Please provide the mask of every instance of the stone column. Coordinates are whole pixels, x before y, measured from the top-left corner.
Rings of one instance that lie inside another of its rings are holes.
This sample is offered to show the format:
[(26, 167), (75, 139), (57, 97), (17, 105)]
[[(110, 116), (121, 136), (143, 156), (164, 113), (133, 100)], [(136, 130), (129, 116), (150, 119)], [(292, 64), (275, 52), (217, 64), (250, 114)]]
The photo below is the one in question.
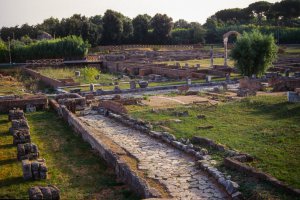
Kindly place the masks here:
[(228, 66), (227, 61), (228, 54), (227, 49), (228, 38), (226, 38), (228, 37), (224, 38), (223, 43), (224, 41), (224, 66)]
[(211, 45), (210, 56), (210, 66), (213, 67), (213, 61), (214, 57), (213, 59), (214, 52), (213, 54), (213, 45)]

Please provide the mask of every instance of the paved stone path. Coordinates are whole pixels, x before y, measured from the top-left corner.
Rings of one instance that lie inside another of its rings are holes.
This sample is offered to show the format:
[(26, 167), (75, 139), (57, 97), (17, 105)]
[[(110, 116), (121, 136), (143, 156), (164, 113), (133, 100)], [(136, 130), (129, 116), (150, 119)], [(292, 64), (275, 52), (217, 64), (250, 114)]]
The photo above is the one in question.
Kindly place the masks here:
[(98, 131), (99, 129), (99, 134), (103, 134), (111, 139), (120, 146), (130, 153), (139, 160), (138, 169), (146, 171), (148, 177), (155, 179), (162, 183), (169, 191), (171, 195), (176, 199), (188, 200), (207, 199), (227, 199), (227, 195), (224, 191), (220, 190), (213, 180), (208, 177), (205, 173), (200, 171), (195, 165), (195, 160), (182, 152), (167, 144), (161, 142), (136, 130), (134, 130), (110, 119), (99, 115), (86, 115), (88, 116), (79, 117), (84, 123)]

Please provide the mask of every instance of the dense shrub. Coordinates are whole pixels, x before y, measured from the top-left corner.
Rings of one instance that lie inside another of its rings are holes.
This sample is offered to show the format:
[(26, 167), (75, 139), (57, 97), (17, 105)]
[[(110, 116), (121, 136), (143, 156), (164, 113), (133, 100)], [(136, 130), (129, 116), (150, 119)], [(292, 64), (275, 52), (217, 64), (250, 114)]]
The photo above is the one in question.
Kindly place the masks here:
[(5, 43), (0, 39), (0, 62), (9, 62), (9, 56), (8, 49)]
[(12, 58), (14, 62), (23, 62), (27, 60), (34, 59), (42, 59), (69, 58), (75, 59), (78, 58), (80, 59), (86, 56), (89, 46), (87, 42), (84, 42), (82, 38), (77, 36), (70, 36), (51, 40), (44, 40), (33, 43), (26, 45), (18, 41), (14, 41), (12, 44)]
[(234, 60), (236, 66), (242, 75), (250, 76), (253, 74), (257, 75), (261, 75), (266, 72), (266, 71), (272, 64), (277, 55), (278, 48), (275, 43), (274, 39), (272, 35), (265, 35), (256, 30), (249, 33), (245, 32), (241, 35), (243, 36), (239, 36), (234, 47), (231, 52), (231, 56)]

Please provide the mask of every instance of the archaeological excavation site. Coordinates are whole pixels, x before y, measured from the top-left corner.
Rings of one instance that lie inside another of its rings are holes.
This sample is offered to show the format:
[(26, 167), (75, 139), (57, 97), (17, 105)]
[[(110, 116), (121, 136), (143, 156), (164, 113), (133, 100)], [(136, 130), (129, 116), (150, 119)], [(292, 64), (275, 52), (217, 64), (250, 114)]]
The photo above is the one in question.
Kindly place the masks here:
[[(126, 16), (109, 8), (104, 12), (93, 16), (84, 12), (67, 18), (51, 17), (28, 25), (29, 21), (20, 26), (13, 26), (15, 22), (8, 22), (8, 13), (0, 14), (1, 18), (7, 18), (0, 31), (0, 199), (64, 200), (75, 199), (119, 200), (264, 200), (300, 200), (300, 7), (300, 2), (296, 0), (268, 1), (249, 1), (247, 5), (234, 5), (229, 4), (211, 12), (203, 21), (172, 18), (165, 14)], [(0, 5), (10, 11), (9, 1), (5, 0)], [(163, 3), (154, 2), (149, 7), (156, 5), (164, 7)], [(196, 14), (187, 4), (190, 12)], [(200, 3), (193, 5), (199, 7)]]

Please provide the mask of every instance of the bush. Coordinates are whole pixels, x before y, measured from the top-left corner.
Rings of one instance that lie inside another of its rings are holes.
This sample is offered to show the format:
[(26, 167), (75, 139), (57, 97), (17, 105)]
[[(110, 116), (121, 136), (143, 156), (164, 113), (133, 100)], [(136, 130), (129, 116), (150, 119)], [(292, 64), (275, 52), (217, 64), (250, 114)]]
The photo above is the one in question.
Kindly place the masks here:
[(0, 62), (9, 62), (9, 54), (8, 49), (5, 43), (0, 39)]
[(100, 71), (98, 69), (91, 67), (86, 67), (80, 70), (83, 78), (85, 82), (93, 82), (95, 81), (95, 77), (100, 74)]
[(12, 57), (13, 61), (22, 62), (33, 59), (55, 59), (59, 58), (70, 59), (82, 59), (87, 54), (89, 45), (86, 41), (85, 43), (82, 38), (77, 36), (69, 36), (57, 39), (49, 40), (44, 40), (33, 43), (26, 45), (23, 43), (18, 41), (14, 41), (12, 47)]
[(266, 71), (272, 64), (277, 55), (278, 48), (275, 43), (274, 37), (271, 35), (264, 35), (256, 30), (248, 33), (244, 32), (242, 36), (238, 37), (235, 45), (231, 52), (231, 57), (234, 59), (236, 67), (237, 67), (242, 75), (250, 76), (253, 74), (257, 75), (261, 75), (266, 72)]

